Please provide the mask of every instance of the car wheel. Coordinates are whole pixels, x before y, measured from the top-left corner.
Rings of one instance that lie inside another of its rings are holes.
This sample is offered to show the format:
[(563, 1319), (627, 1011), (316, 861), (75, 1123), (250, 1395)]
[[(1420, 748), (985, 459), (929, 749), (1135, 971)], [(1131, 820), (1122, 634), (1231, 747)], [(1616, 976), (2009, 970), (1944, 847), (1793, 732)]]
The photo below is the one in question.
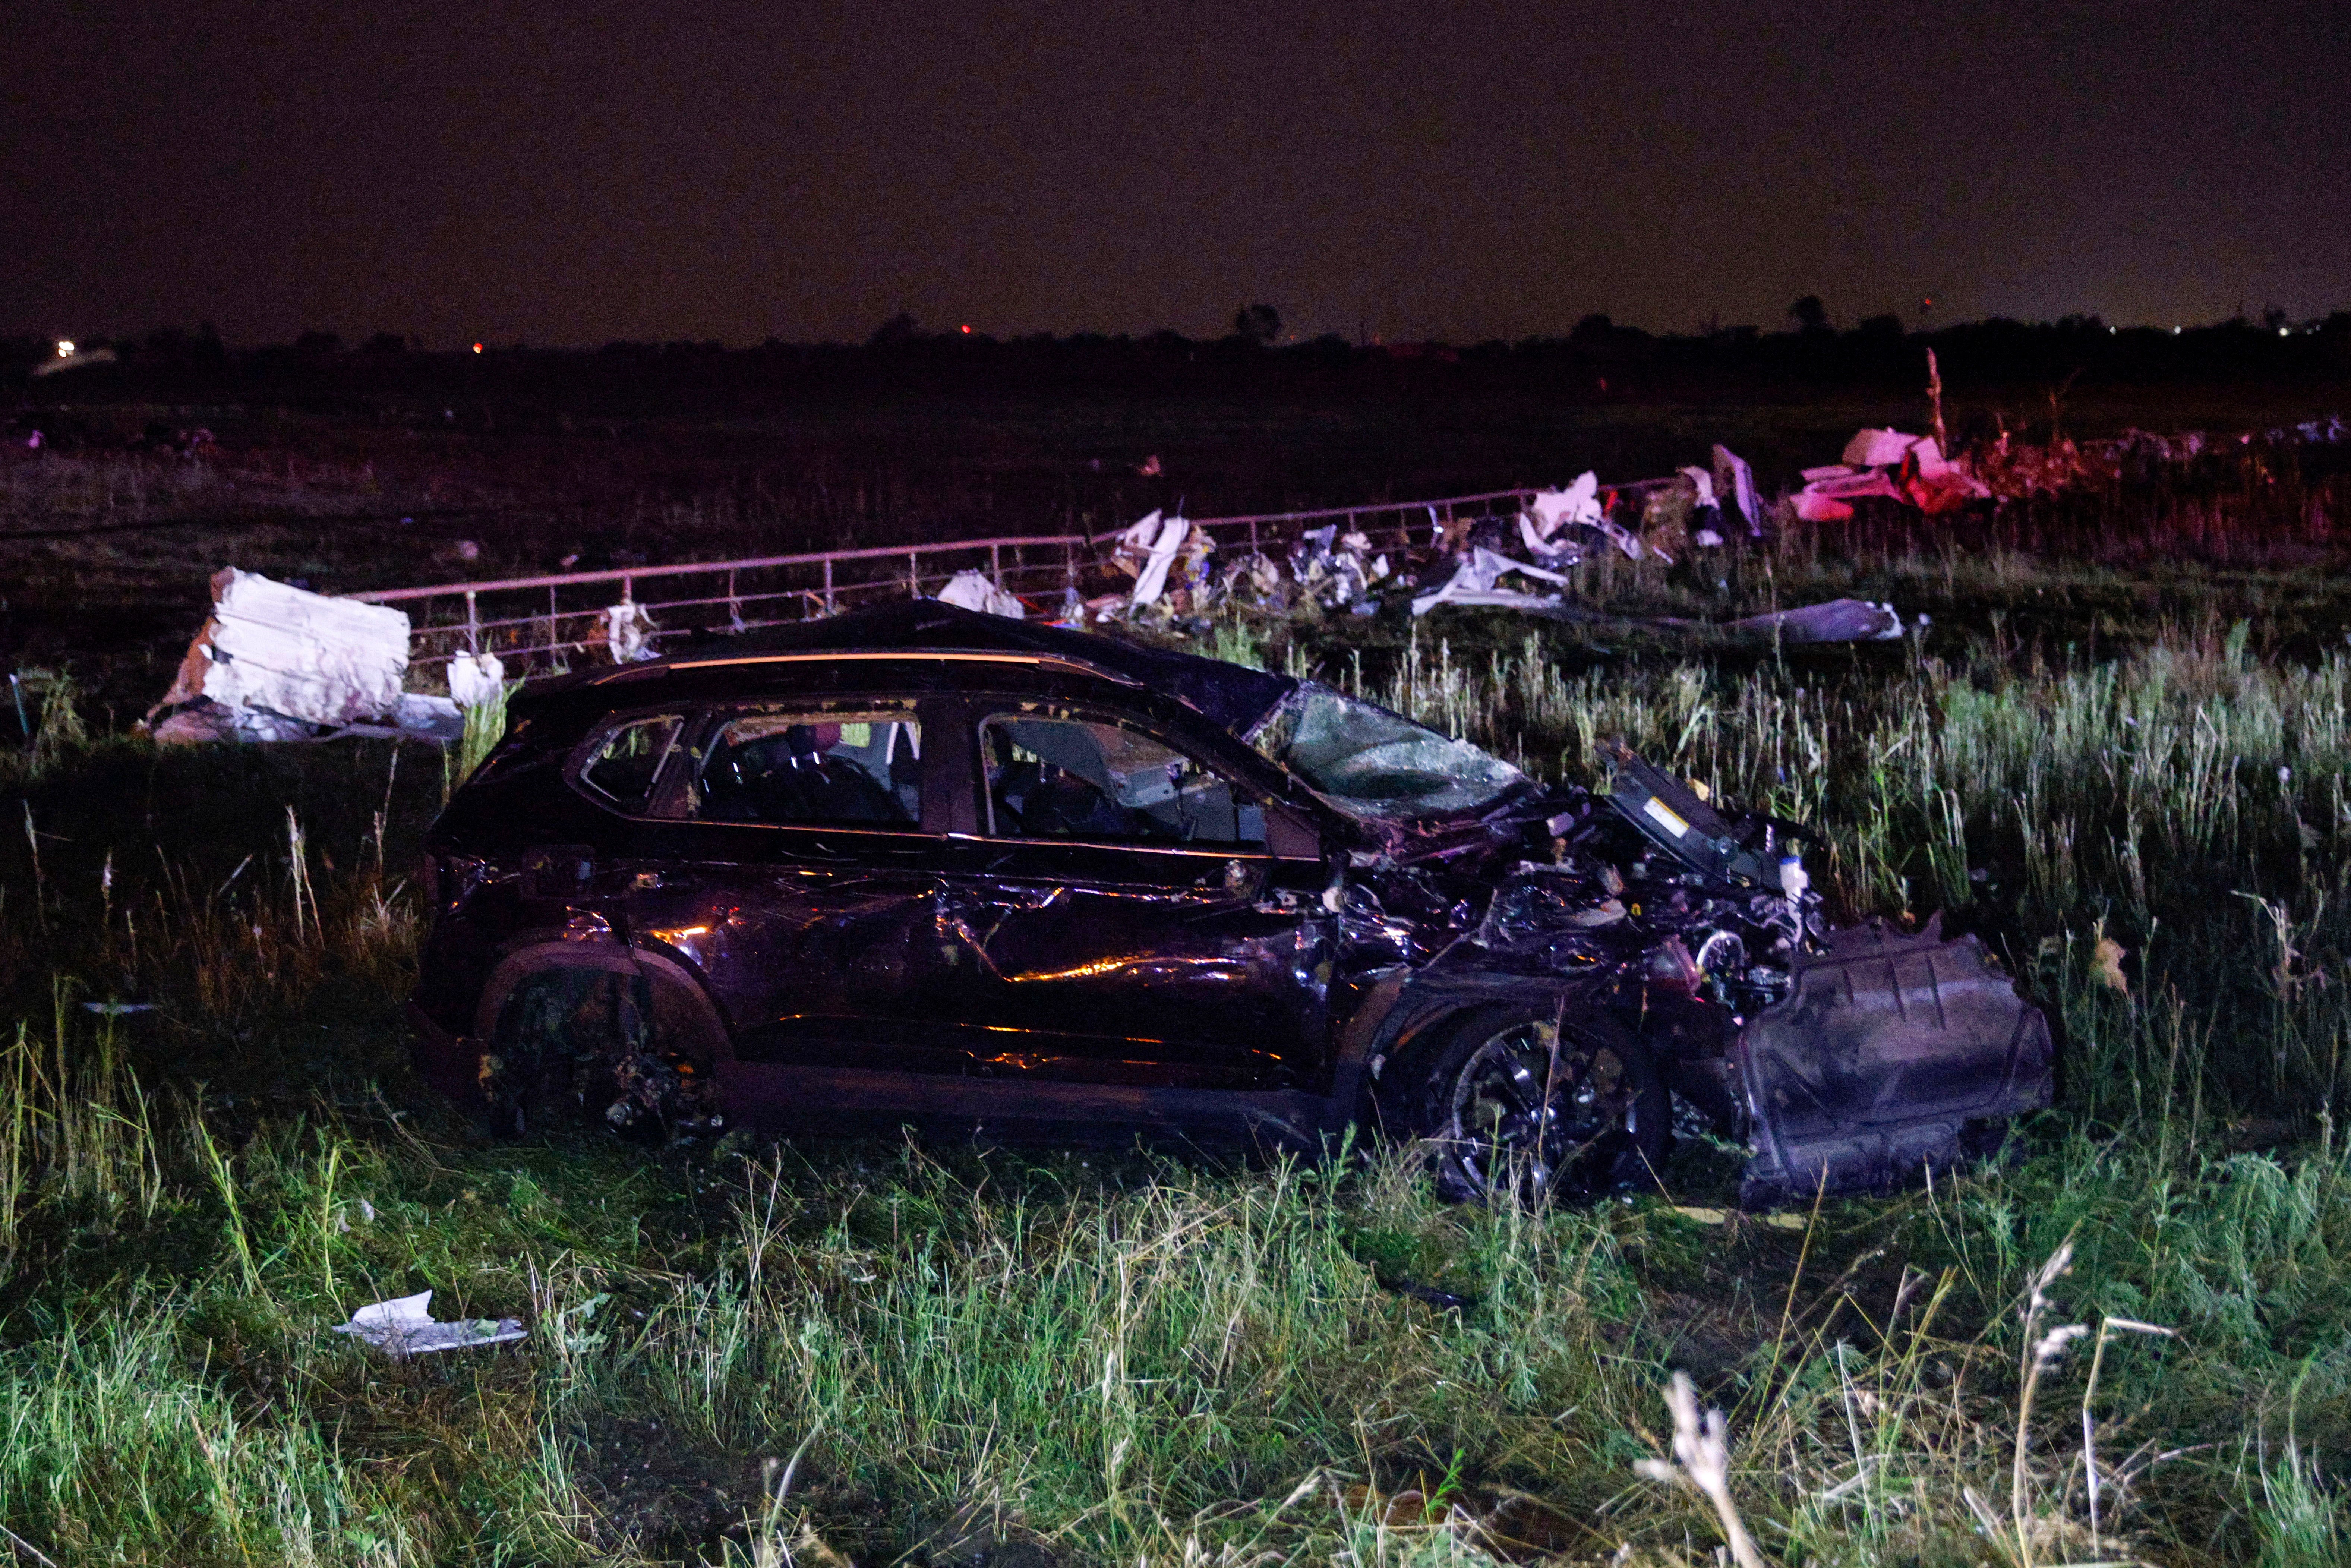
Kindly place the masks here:
[(1653, 1188), (1671, 1144), (1671, 1097), (1649, 1052), (1629, 1032), (1605, 1018), (1570, 1019), (1562, 1023), (1527, 1009), (1489, 1009), (1471, 1013), (1446, 1031), (1403, 1084), (1402, 1125), (1428, 1142), (1439, 1191), (1458, 1201), (1485, 1201), (1509, 1193), (1523, 1198), (1585, 1201), (1613, 1192)]

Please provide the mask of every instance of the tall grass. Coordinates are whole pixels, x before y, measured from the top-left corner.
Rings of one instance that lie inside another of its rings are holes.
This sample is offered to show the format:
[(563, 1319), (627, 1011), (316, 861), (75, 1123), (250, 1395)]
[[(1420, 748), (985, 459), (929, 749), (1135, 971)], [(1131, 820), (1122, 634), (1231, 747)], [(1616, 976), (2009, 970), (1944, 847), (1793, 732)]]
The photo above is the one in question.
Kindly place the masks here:
[[(1827, 1204), (1781, 1227), (1722, 1213), (1732, 1155), (1693, 1142), (1666, 1173), (1671, 1197), (1572, 1212), (1437, 1205), (1407, 1150), (1270, 1167), (1188, 1156), (831, 1143), (635, 1154), (589, 1142), (483, 1143), (404, 1078), (395, 1010), (414, 952), (416, 910), (397, 870), (439, 797), (437, 771), (385, 748), (172, 753), (85, 736), (5, 764), (29, 834), (0, 843), (0, 988), (16, 1004), (0, 1068), (0, 1525), (57, 1562), (720, 1562), (953, 1560), (956, 1531), (1076, 1563), (1711, 1562), (1713, 1506), (1635, 1472), (1672, 1442), (1662, 1393), (1678, 1365), (1729, 1415), (1728, 1491), (1767, 1558), (1784, 1563), (2327, 1563), (2351, 1534), (2339, 1474), (2351, 1437), (2351, 1160), (2341, 1122), (2349, 666), (2260, 658), (2249, 632), (2173, 631), (2119, 659), (2043, 663), (2002, 644), (1712, 664), (1646, 653), (1571, 674), (1572, 639), (1408, 640), (1399, 652), (1237, 639), (1466, 733), (1543, 773), (1593, 779), (1600, 741), (1622, 735), (1724, 795), (1834, 830), (1819, 874), (1848, 915), (1944, 913), (1987, 935), (2064, 1027), (2065, 1103), (2024, 1130), (2017, 1161), (1889, 1197)], [(328, 1329), (367, 1302), (431, 1287), (441, 1315), (523, 1315), (522, 1345), (396, 1364)]]

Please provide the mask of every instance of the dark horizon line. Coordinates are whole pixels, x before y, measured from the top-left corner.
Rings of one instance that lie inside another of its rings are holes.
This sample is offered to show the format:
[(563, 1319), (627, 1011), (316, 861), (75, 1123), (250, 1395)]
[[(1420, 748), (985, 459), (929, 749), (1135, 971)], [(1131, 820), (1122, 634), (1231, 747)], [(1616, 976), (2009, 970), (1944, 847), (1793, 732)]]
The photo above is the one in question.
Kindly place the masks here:
[(2351, 331), (2351, 309), (2297, 319), (2273, 310), (2258, 320), (2243, 313), (2197, 324), (2108, 323), (2095, 312), (2032, 321), (1996, 315), (1966, 320), (1916, 326), (1891, 313), (1862, 319), (1843, 329), (1826, 324), (1770, 330), (1746, 323), (1694, 330), (1654, 331), (1591, 313), (1565, 332), (1465, 340), (1290, 333), (1273, 340), (1242, 332), (1194, 336), (1166, 327), (1146, 333), (1092, 331), (1024, 333), (1001, 337), (966, 325), (933, 329), (903, 314), (861, 340), (789, 340), (771, 335), (758, 340), (614, 338), (597, 342), (550, 343), (462, 341), (453, 347), (428, 346), (417, 336), (381, 330), (347, 343), (339, 332), (311, 328), (287, 340), (232, 343), (204, 320), (193, 327), (159, 326), (142, 333), (69, 339), (23, 331), (0, 338), (0, 354), (15, 359), (29, 349), (42, 355), (68, 341), (83, 351), (103, 349), (164, 351), (202, 346), (240, 355), (273, 353), (453, 356), (523, 353), (582, 354), (645, 350), (736, 353), (783, 350), (849, 352), (947, 343), (1007, 347), (1130, 345), (1199, 346), (1241, 344), (1274, 352), (1295, 350), (1483, 352), (1648, 343), (1706, 345), (1776, 340), (1932, 340), (1944, 335), (1993, 329), (2170, 337), (2228, 331), (2290, 336)]

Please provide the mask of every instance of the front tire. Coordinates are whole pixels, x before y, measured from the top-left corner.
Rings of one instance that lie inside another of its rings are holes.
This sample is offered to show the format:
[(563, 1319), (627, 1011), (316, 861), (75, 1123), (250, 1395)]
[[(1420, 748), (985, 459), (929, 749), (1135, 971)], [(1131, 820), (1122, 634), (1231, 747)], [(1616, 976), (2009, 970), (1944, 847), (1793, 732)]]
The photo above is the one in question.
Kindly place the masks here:
[(1585, 1202), (1611, 1193), (1655, 1188), (1670, 1145), (1671, 1099), (1652, 1056), (1631, 1033), (1604, 1016), (1555, 1019), (1528, 1009), (1493, 1008), (1474, 1010), (1444, 1030), (1404, 1073), (1385, 1111), (1389, 1126), (1428, 1141), (1437, 1189), (1456, 1201), (1489, 1201), (1509, 1194), (1523, 1200)]

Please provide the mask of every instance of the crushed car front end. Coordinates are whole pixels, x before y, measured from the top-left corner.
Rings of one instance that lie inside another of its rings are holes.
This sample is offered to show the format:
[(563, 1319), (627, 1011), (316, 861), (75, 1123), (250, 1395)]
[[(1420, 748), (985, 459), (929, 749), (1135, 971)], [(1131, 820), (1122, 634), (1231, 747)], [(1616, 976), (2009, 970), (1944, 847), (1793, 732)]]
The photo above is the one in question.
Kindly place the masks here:
[[(1266, 726), (1259, 742), (1312, 779), (1362, 830), (1340, 901), (1348, 967), (1400, 977), (1394, 1006), (1366, 1061), (1374, 1082), (1403, 1081), (1375, 1096), (1393, 1126), (1436, 1139), (1454, 1186), (1465, 1192), (1504, 1177), (1499, 1164), (1513, 1155), (1544, 1182), (1593, 1186), (1655, 1182), (1668, 1129), (1639, 1123), (1674, 1111), (1749, 1147), (1740, 1199), (1750, 1207), (1891, 1186), (1922, 1171), (1951, 1167), (1997, 1145), (2010, 1119), (2052, 1103), (2054, 1053), (2048, 1024), (1972, 936), (1945, 938), (1938, 918), (1914, 935), (1877, 923), (1830, 929), (1800, 852), (1817, 834), (1764, 815), (1719, 813), (1694, 789), (1618, 746), (1606, 791), (1533, 788), (1490, 757), (1365, 706), (1309, 686)], [(1464, 1019), (1522, 1040), (1492, 1095), (1462, 1089)], [(1621, 1126), (1569, 1135), (1574, 1097), (1610, 1077)], [(1450, 1072), (1452, 1101), (1428, 1099), (1428, 1080)], [(1364, 779), (1377, 773), (1388, 793), (1367, 800)]]

